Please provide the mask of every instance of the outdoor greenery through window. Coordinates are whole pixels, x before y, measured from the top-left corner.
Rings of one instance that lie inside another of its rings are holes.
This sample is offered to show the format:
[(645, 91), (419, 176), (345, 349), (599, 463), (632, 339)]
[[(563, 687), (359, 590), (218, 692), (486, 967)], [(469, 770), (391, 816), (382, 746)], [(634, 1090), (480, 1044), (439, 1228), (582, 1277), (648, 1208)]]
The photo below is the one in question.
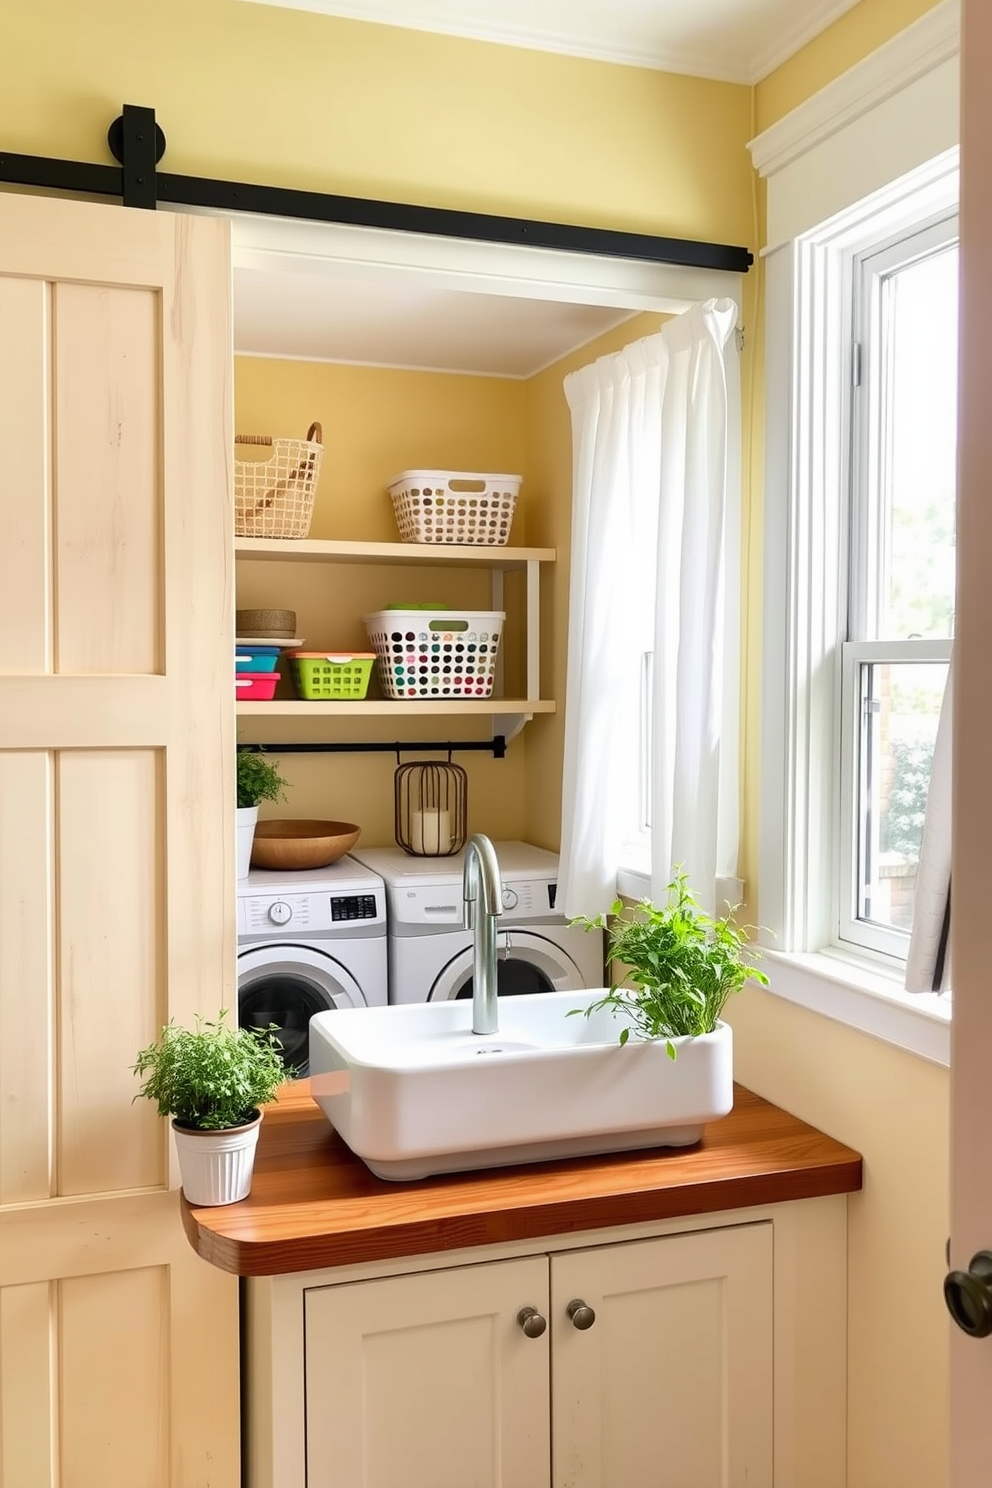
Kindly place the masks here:
[(842, 648), (842, 854), (839, 917), (840, 941), (904, 960), (907, 951), (931, 763), (954, 626), (958, 256), (956, 217), (949, 216), (853, 259), (852, 298), (854, 319), (851, 408), (851, 486), (847, 639)]

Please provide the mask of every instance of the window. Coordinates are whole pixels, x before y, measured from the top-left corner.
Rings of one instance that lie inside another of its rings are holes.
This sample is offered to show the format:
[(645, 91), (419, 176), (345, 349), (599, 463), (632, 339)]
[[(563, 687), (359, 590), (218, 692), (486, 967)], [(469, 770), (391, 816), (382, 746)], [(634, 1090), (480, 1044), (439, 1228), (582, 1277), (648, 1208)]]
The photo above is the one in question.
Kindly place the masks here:
[(951, 151), (774, 250), (766, 259), (767, 338), (758, 923), (767, 928), (773, 991), (946, 1063), (947, 1009), (936, 996), (911, 996), (903, 991), (912, 909), (912, 887), (933, 739), (950, 650), (953, 597), (957, 155)]
[(841, 766), (837, 943), (906, 961), (929, 774), (953, 631), (957, 359), (957, 219), (953, 214), (851, 257), (850, 289), (852, 325), (847, 625), (841, 648)]
[[(914, 294), (939, 299), (936, 285), (923, 283), (951, 243), (957, 206), (960, 103), (960, 22), (956, 7), (940, 4), (758, 135), (748, 147), (767, 188), (763, 327), (765, 335), (761, 585), (761, 714), (757, 723), (759, 776), (746, 841), (757, 839), (757, 904), (773, 994), (946, 1066), (949, 1060), (949, 999), (905, 992), (906, 903), (897, 903), (914, 859), (921, 780), (930, 759), (925, 730), (950, 639), (894, 607), (890, 579), (912, 591), (900, 467), (893, 459), (893, 398), (905, 421), (914, 384), (905, 357), (926, 356), (918, 333), (936, 325), (941, 312), (929, 303), (921, 321), (906, 310)], [(934, 419), (915, 420), (925, 456)], [(860, 354), (861, 388), (852, 390), (854, 358)], [(885, 416), (872, 423), (872, 398)]]

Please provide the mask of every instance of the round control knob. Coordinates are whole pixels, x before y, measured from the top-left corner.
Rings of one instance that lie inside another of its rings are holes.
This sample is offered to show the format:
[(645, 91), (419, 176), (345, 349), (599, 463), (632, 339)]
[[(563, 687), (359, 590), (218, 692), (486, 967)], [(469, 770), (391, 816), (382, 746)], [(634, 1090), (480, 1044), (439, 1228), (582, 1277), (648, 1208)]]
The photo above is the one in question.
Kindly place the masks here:
[(972, 1259), (967, 1271), (952, 1270), (946, 1277), (944, 1283), (945, 1303), (955, 1323), (968, 1335), (977, 1338), (985, 1337), (992, 1333), (992, 1251), (980, 1251)]
[(596, 1319), (595, 1311), (580, 1299), (574, 1299), (567, 1305), (566, 1312), (576, 1329), (584, 1331), (592, 1327)]
[(547, 1326), (546, 1320), (537, 1309), (531, 1306), (525, 1306), (518, 1312), (516, 1320), (526, 1337), (535, 1339), (543, 1335)]
[(269, 906), (268, 913), (270, 919), (274, 924), (283, 925), (290, 921), (293, 913), (291, 907), (286, 903), (282, 901), (276, 901)]
[(512, 888), (504, 887), (502, 891), (502, 902), (503, 908), (509, 910), (515, 908), (518, 903), (518, 895)]

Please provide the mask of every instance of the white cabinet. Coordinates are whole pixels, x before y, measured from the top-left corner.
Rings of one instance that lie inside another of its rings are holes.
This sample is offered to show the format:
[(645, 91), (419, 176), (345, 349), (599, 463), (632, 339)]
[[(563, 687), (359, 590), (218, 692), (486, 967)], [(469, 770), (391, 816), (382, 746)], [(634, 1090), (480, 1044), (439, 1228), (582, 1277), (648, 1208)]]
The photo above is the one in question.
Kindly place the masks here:
[(605, 1247), (551, 1257), (552, 1485), (559, 1488), (734, 1488), (772, 1484), (772, 1224), (764, 1223)]
[[(248, 1488), (717, 1488), (842, 1488), (845, 1480), (845, 1200), (814, 1200), (643, 1227), (616, 1229), (508, 1246), (477, 1260), (472, 1250), (356, 1268), (248, 1281)], [(533, 1338), (521, 1327), (524, 1308), (538, 1316)]]
[(547, 1488), (550, 1457), (548, 1335), (529, 1339), (515, 1321), (520, 1308), (528, 1304), (545, 1316), (548, 1310), (548, 1265), (543, 1256), (309, 1290), (305, 1297), (307, 1445), (307, 1488), (514, 1488)]

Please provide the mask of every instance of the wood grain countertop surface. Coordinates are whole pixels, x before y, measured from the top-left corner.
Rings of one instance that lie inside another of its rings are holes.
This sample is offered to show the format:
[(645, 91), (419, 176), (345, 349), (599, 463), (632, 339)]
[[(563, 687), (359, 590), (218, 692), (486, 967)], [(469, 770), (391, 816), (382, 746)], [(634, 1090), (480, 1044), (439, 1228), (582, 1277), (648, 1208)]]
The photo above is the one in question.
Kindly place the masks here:
[(194, 1208), (181, 1196), (182, 1221), (195, 1252), (218, 1268), (243, 1276), (272, 1275), (487, 1245), (856, 1191), (862, 1183), (861, 1155), (738, 1085), (733, 1112), (706, 1127), (702, 1141), (690, 1148), (664, 1148), (495, 1169), (396, 1183), (376, 1178), (335, 1133), (311, 1097), (307, 1080), (285, 1086), (262, 1122), (251, 1195), (236, 1205)]

